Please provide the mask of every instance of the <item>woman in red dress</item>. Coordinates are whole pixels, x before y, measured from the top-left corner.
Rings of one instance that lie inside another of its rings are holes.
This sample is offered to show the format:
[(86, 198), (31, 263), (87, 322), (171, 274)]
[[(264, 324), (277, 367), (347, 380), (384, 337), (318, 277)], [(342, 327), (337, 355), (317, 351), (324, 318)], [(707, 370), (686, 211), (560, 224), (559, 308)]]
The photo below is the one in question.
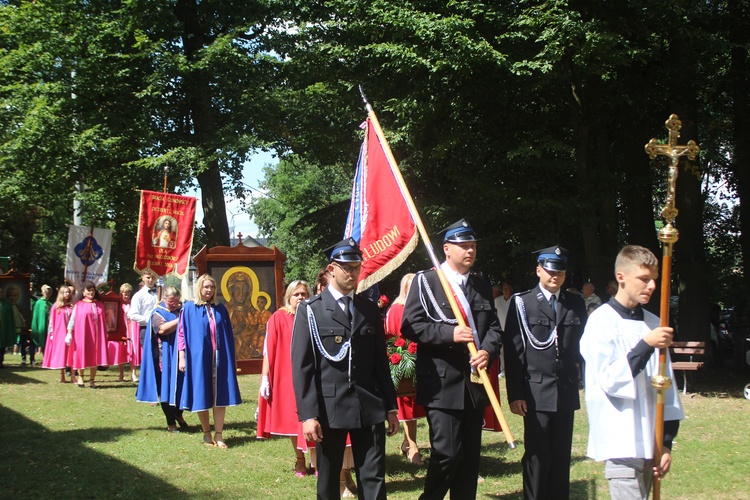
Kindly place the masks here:
[[(416, 419), (426, 417), (423, 407), (417, 404), (415, 396), (398, 396), (397, 400), (399, 421), (404, 424), (404, 439), (400, 447), (401, 454), (405, 455), (412, 464), (423, 465), (417, 442), (417, 424)], [(385, 327), (387, 337), (401, 336), (401, 325), (406, 297), (415, 274), (410, 273), (403, 276), (400, 285), (400, 294), (394, 301), (386, 316)]]
[(306, 281), (296, 280), (289, 284), (284, 295), (284, 306), (272, 314), (267, 323), (261, 381), (257, 426), (257, 438), (262, 439), (268, 438), (272, 435), (283, 436), (290, 436), (296, 456), (294, 471), (300, 477), (307, 475), (306, 459), (303, 450), (307, 449), (303, 438), (298, 446), (299, 424), (291, 372), (291, 339), (295, 312), (299, 303), (310, 297), (310, 288)]

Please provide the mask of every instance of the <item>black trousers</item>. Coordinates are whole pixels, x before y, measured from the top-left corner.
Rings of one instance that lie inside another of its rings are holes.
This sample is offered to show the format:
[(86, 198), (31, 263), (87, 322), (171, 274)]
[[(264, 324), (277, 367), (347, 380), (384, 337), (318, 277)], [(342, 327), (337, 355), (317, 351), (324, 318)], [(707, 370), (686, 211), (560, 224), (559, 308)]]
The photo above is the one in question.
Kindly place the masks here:
[(168, 402), (163, 402), (163, 400), (160, 404), (163, 412), (166, 418), (168, 426), (173, 426), (177, 425), (177, 420), (183, 415), (183, 410), (179, 409), (175, 406), (171, 406)]
[(21, 333), (19, 336), (19, 349), (22, 357), (25, 361), (27, 353), (29, 356), (29, 361), (33, 363), (35, 359), (36, 344), (32, 338), (31, 333), (30, 332), (26, 333)]
[[(160, 352), (158, 338), (155, 334), (151, 336), (151, 346), (152, 360), (156, 381), (156, 385), (160, 392), (161, 387), (162, 373), (160, 369)], [(161, 407), (162, 411), (166, 418), (168, 426), (173, 426), (177, 425), (177, 420), (183, 415), (183, 410), (171, 405), (167, 402), (161, 401)], [(141, 332), (145, 337), (145, 326)]]
[(472, 499), (476, 497), (481, 444), (481, 435), (484, 416), (484, 407), (475, 408), (467, 392), (463, 410), (455, 410), (425, 407), (430, 432), (431, 452), (423, 493), (420, 497), (421, 500), (443, 499), (449, 490), (451, 500), (461, 500)]
[(142, 349), (144, 344), (146, 333), (146, 325), (139, 325), (139, 340), (141, 349)]
[(522, 459), (524, 491), (524, 498), (540, 500), (549, 499), (563, 500), (569, 498), (570, 492), (570, 487), (569, 483), (574, 415), (574, 411), (560, 412), (549, 412), (529, 411), (524, 418), (524, 438), (525, 452)]
[(386, 500), (385, 475), (385, 425), (381, 423), (369, 427), (353, 429), (334, 429), (327, 427), (323, 427), (323, 440), (316, 445), (317, 466), (318, 470), (317, 495), (318, 500), (340, 500), (340, 474), (346, 442), (347, 434), (350, 435), (353, 457), (356, 470), (358, 493), (360, 499)]

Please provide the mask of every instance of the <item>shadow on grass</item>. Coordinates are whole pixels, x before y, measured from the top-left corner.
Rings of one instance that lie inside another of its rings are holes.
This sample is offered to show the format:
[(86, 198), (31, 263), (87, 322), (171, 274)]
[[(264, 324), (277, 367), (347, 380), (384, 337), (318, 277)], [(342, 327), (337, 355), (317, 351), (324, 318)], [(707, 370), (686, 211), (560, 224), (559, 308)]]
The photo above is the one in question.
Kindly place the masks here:
[(78, 429), (53, 432), (20, 414), (0, 405), (0, 433), (3, 445), (3, 458), (0, 462), (0, 489), (5, 499), (32, 495), (39, 498), (105, 498), (110, 497), (185, 498), (186, 494), (168, 483), (127, 463), (89, 449), (84, 443), (99, 442), (115, 442), (119, 437), (132, 431), (115, 427), (106, 428)]
[[(570, 482), (570, 498), (577, 499), (583, 499), (594, 500), (597, 498), (596, 485), (594, 479), (590, 480), (582, 480)], [(500, 494), (484, 494), (484, 498), (491, 498), (513, 500), (518, 500), (523, 499), (523, 494), (522, 485), (519, 485), (518, 491)]]
[(31, 384), (45, 384), (45, 382), (24, 375), (25, 371), (30, 373), (36, 370), (36, 368), (31, 368), (21, 367), (18, 365), (10, 365), (6, 363), (0, 373), (2, 373), (1, 383), (4, 384), (20, 385)]
[[(422, 491), (429, 463), (429, 450), (422, 450), (422, 456), (426, 465), (420, 466), (409, 463), (403, 456), (390, 454), (386, 456), (386, 470), (396, 478), (388, 478), (387, 485), (388, 493)], [(479, 475), (485, 478), (500, 478), (522, 474), (521, 462), (521, 455), (518, 450), (511, 450), (505, 442), (482, 445), (482, 454), (479, 466)], [(518, 498), (523, 498), (521, 493)]]
[(714, 397), (744, 399), (744, 386), (750, 382), (750, 370), (744, 368), (738, 369), (728, 366), (705, 366), (697, 371), (676, 373), (675, 377), (678, 390), (682, 392), (684, 385), (684, 376), (687, 375), (687, 392), (689, 397), (695, 394), (699, 394), (705, 397)]

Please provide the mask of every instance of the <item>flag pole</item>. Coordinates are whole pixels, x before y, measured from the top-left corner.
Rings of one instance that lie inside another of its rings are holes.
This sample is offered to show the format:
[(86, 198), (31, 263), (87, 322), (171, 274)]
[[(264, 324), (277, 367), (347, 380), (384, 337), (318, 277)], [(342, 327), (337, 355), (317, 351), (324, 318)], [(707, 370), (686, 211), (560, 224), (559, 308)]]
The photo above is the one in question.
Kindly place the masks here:
[(89, 260), (91, 252), (92, 243), (95, 226), (95, 218), (92, 218), (91, 228), (87, 242), (86, 248), (84, 250), (84, 255), (86, 256), (86, 260), (84, 263), (84, 268), (82, 280), (82, 284), (86, 282), (86, 280), (89, 264)]
[[(375, 113), (368, 101), (360, 85), (359, 88), (360, 92), (368, 114), (385, 154), (392, 172), (398, 184), (401, 194), (407, 205), (411, 216), (424, 243), (430, 259), (435, 268), (442, 287), (447, 297), (452, 310), (459, 326), (467, 326), (445, 275), (442, 270), (426, 230), (408, 189), (398, 167), (397, 163), (386, 140)], [(512, 450), (516, 447), (514, 439), (500, 406), (499, 401), (491, 384), (486, 369), (477, 369), (495, 414), (500, 424), (507, 443)], [(471, 355), (475, 356), (478, 352), (474, 342), (468, 342), (467, 346)]]
[[(690, 140), (686, 146), (678, 146), (677, 141), (682, 124), (677, 115), (671, 114), (665, 125), (669, 132), (669, 139), (667, 144), (659, 144), (656, 139), (651, 139), (644, 149), (651, 159), (655, 159), (658, 155), (667, 156), (670, 160), (668, 171), (666, 203), (661, 213), (667, 224), (658, 231), (658, 238), (662, 245), (663, 254), (662, 261), (662, 273), (660, 311), (660, 327), (669, 327), (670, 310), (669, 305), (671, 291), (671, 274), (673, 251), (673, 245), (679, 240), (679, 231), (672, 225), (678, 214), (675, 204), (676, 180), (677, 181), (679, 158), (686, 155), (690, 160), (695, 160), (700, 150), (695, 141)], [(665, 397), (665, 393), (670, 387), (672, 382), (667, 372), (667, 348), (661, 348), (657, 350), (659, 362), (659, 372), (652, 377), (651, 384), (656, 392), (654, 464), (659, 465), (663, 454)], [(660, 500), (660, 488), (662, 478), (656, 477), (653, 483), (652, 499)]]

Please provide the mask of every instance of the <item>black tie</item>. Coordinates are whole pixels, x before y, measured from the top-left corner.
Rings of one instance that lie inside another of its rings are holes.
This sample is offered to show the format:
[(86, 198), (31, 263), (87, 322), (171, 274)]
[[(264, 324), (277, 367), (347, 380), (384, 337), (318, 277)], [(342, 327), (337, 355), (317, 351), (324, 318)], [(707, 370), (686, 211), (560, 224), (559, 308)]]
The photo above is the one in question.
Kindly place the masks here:
[(556, 307), (557, 299), (555, 294), (552, 294), (549, 302), (553, 312), (552, 319), (553, 319), (553, 323), (556, 327), (557, 323), (557, 314)]
[(347, 296), (342, 296), (342, 298), (341, 299), (344, 305), (344, 311), (346, 315), (349, 322), (351, 323), (352, 319), (351, 308), (350, 310), (351, 297)]

